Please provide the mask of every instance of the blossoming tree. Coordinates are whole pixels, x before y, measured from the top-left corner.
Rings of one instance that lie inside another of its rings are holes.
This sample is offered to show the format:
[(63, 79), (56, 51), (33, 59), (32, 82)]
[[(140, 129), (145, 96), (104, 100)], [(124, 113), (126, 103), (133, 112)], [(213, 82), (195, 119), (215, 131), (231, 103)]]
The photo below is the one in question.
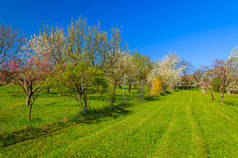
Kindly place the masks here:
[(163, 84), (162, 87), (163, 91), (164, 90), (168, 88), (174, 88), (180, 81), (181, 74), (182, 72), (186, 67), (184, 66), (179, 66), (180, 59), (178, 58), (176, 54), (168, 54), (164, 59), (164, 60), (156, 62), (151, 72), (151, 73), (150, 77), (152, 81), (152, 79), (158, 77), (156, 76), (160, 76), (160, 78)]
[(43, 53), (44, 56), (34, 55), (33, 55), (29, 57), (23, 57), (16, 61), (17, 60), (10, 60), (6, 63), (4, 63), (4, 67), (1, 68), (0, 75), (3, 81), (4, 80), (8, 80), (10, 75), (11, 77), (11, 82), (21, 87), (26, 95), (26, 104), (29, 108), (29, 113), (28, 117), (30, 121), (31, 115), (32, 107), (35, 101), (38, 97), (42, 88), (42, 84), (47, 76), (48, 75), (49, 75), (51, 71), (51, 67), (48, 61), (49, 60), (47, 54), (48, 53)]
[(233, 63), (234, 62), (233, 58), (229, 58), (226, 60), (222, 59), (218, 59), (214, 61), (211, 71), (214, 75), (214, 77), (218, 79), (219, 80), (220, 88), (220, 92), (222, 103), (223, 105), (224, 103), (224, 94), (227, 88), (232, 82), (236, 80), (237, 76), (237, 73), (236, 68)]

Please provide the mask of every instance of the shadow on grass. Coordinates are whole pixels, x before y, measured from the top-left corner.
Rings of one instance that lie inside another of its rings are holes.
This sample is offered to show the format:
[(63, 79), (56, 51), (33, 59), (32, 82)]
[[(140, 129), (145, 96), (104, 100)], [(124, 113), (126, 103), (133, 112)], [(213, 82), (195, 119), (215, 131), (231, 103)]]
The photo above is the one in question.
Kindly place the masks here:
[(109, 117), (116, 118), (122, 115), (126, 115), (130, 113), (130, 111), (125, 109), (126, 107), (133, 106), (133, 104), (129, 103), (125, 103), (127, 104), (123, 104), (113, 105), (98, 109), (92, 109), (87, 111), (87, 113), (80, 112), (80, 113), (71, 119), (72, 122), (81, 123), (79, 122), (84, 122), (91, 123), (91, 121), (95, 121), (96, 120), (97, 122), (100, 121), (101, 118)]
[(161, 96), (165, 96), (171, 94), (171, 92), (170, 91), (166, 91), (160, 94)]
[[(238, 106), (238, 103), (233, 101), (226, 101), (225, 99), (225, 104), (231, 106)], [(221, 101), (220, 100), (220, 102), (221, 102)]]
[[(36, 127), (28, 126), (20, 130), (9, 132), (11, 133), (4, 133), (4, 131), (0, 131), (0, 147), (5, 147), (18, 143), (28, 140), (35, 139), (40, 137), (49, 135), (53, 133), (68, 127), (83, 123), (97, 123), (104, 120), (102, 119), (105, 118), (109, 117), (113, 118), (116, 118), (122, 115), (126, 115), (130, 113), (130, 111), (126, 109), (127, 107), (132, 106), (137, 103), (140, 103), (136, 101), (133, 105), (132, 103), (121, 104), (106, 106), (104, 108), (96, 109), (90, 109), (85, 113), (80, 112), (77, 114), (69, 118), (65, 117), (60, 121), (50, 124), (39, 127)], [(144, 97), (144, 101), (151, 101), (160, 99), (160, 95), (154, 96), (150, 96), (150, 95)], [(89, 99), (101, 100), (100, 99), (101, 96), (94, 96)], [(37, 122), (42, 120), (40, 118), (36, 118), (31, 120), (31, 122)], [(132, 100), (133, 100), (131, 96), (127, 96), (127, 100), (128, 102)], [(48, 104), (47, 103), (47, 107), (55, 104), (55, 102)], [(118, 100), (122, 100), (122, 96), (118, 95)], [(167, 95), (171, 93), (170, 91), (164, 93), (164, 95)]]
[[(108, 106), (100, 109), (94, 109), (90, 110), (89, 109), (87, 113), (79, 113), (71, 119), (66, 118), (66, 117), (62, 119), (62, 120), (52, 124), (47, 125), (40, 127), (34, 127), (30, 126), (26, 127), (23, 129), (9, 133), (0, 133), (0, 147), (6, 147), (17, 143), (47, 135), (51, 134), (59, 130), (75, 125), (82, 123), (92, 123), (92, 121), (94, 121), (99, 122), (101, 118), (110, 117), (116, 118), (120, 116), (121, 115), (125, 115), (129, 114), (130, 111), (125, 109), (126, 107), (131, 106), (134, 104), (126, 103), (128, 104), (121, 104)], [(30, 120), (33, 121), (37, 121), (35, 120)]]
[(158, 95), (152, 96), (153, 95), (149, 96), (145, 96), (144, 99), (145, 101), (149, 101), (158, 100), (160, 99)]
[[(149, 95), (144, 97), (144, 100), (147, 101), (160, 100), (162, 99), (161, 96), (166, 96), (173, 93), (174, 92), (168, 91), (166, 91), (157, 95)], [(179, 90), (177, 91), (176, 89), (175, 92), (181, 92)]]
[(46, 104), (46, 106), (51, 106), (56, 105), (56, 102), (54, 102)]

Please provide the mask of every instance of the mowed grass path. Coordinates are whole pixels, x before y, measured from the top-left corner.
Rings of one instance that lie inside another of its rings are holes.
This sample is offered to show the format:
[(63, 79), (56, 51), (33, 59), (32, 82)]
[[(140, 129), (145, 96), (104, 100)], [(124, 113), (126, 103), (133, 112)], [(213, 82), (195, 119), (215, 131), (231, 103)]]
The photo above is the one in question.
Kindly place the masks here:
[[(200, 158), (205, 157), (238, 157), (238, 109), (235, 104), (222, 106), (218, 101), (211, 101), (209, 97), (204, 95), (198, 90), (173, 92), (165, 96), (161, 96), (158, 100), (154, 100), (135, 106), (127, 107), (128, 113), (115, 118), (108, 117), (97, 120), (87, 124), (79, 124), (63, 129), (51, 134), (5, 147), (1, 149), (1, 157), (101, 157), (131, 157), (135, 158), (140, 157), (196, 157)], [(233, 98), (238, 96), (232, 96)]]

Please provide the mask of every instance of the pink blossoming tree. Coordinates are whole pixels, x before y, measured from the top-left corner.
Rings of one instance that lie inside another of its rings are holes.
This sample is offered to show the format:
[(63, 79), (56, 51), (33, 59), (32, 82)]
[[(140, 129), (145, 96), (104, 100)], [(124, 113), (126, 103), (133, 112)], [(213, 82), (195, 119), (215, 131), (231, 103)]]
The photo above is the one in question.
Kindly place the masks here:
[(0, 75), (1, 79), (5, 81), (11, 79), (11, 82), (21, 87), (26, 95), (26, 104), (29, 108), (29, 120), (31, 119), (31, 115), (32, 107), (35, 101), (39, 95), (44, 81), (51, 72), (52, 71), (52, 67), (49, 63), (50, 58), (49, 57), (47, 53), (43, 53), (40, 55), (32, 55), (31, 57), (27, 57), (19, 59), (18, 61), (14, 60), (9, 60), (7, 63), (3, 63), (3, 65), (1, 68)]

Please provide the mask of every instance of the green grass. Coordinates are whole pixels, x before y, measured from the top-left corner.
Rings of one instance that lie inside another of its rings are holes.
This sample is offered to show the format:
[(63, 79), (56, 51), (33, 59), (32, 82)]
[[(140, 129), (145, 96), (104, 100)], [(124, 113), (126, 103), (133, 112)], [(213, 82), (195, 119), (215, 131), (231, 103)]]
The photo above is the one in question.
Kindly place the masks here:
[[(67, 96), (61, 96), (57, 94), (54, 90), (49, 94), (43, 92), (39, 98), (38, 98), (33, 106), (32, 111), (32, 119), (29, 123), (28, 119), (28, 114), (29, 108), (25, 104), (25, 96), (20, 87), (13, 86), (9, 85), (10, 86), (0, 86), (0, 132), (9, 132), (16, 131), (28, 126), (34, 127), (38, 127), (44, 125), (46, 125), (60, 121), (66, 117), (68, 119), (72, 119), (81, 111), (81, 107), (77, 103), (73, 97)], [(93, 94), (89, 96), (88, 102), (90, 110), (96, 110), (104, 108), (109, 106), (108, 98), (101, 94)], [(128, 103), (131, 103), (138, 99), (138, 97), (134, 97), (127, 94), (126, 98)], [(115, 105), (122, 103), (122, 97), (118, 95)], [(121, 94), (122, 90), (117, 88), (117, 94)], [(138, 94), (137, 90), (134, 90), (133, 93)]]
[[(127, 157), (169, 157), (195, 157), (199, 158), (206, 157), (238, 157), (238, 95), (225, 95), (225, 101), (226, 105), (221, 105), (219, 95), (220, 94), (216, 94), (216, 101), (211, 101), (209, 95), (204, 95), (198, 90), (187, 90), (174, 92), (155, 98), (151, 97), (147, 97), (143, 103), (137, 102), (138, 98), (131, 98), (128, 96), (128, 104), (122, 106), (119, 99), (112, 109), (108, 106), (106, 99), (101, 96), (95, 98), (91, 97), (92, 113), (91, 118), (85, 118), (86, 122), (78, 122), (74, 119), (79, 109), (72, 98), (59, 96), (52, 94), (48, 95), (44, 94), (39, 100), (33, 108), (33, 115), (34, 121), (29, 122), (23, 114), (27, 112), (27, 108), (23, 106), (24, 100), (23, 96), (7, 96), (10, 94), (1, 93), (0, 97), (1, 101), (0, 106), (0, 124), (5, 133), (17, 131), (21, 130), (30, 125), (35, 128), (42, 127), (43, 125), (52, 124), (52, 129), (55, 122), (59, 122), (65, 116), (71, 120), (67, 123), (54, 130), (50, 130), (41, 135), (0, 148), (0, 157)], [(1, 92), (7, 91), (6, 88)]]

